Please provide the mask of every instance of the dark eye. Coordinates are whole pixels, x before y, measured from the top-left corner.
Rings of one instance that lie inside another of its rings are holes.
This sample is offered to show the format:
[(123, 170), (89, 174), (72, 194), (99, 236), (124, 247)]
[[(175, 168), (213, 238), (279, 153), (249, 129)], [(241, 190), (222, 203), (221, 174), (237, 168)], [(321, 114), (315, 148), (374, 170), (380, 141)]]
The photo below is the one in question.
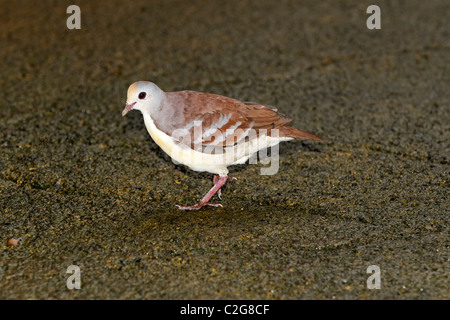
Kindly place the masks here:
[(144, 92), (140, 92), (138, 96), (138, 98), (142, 100), (143, 99), (146, 97), (146, 93)]

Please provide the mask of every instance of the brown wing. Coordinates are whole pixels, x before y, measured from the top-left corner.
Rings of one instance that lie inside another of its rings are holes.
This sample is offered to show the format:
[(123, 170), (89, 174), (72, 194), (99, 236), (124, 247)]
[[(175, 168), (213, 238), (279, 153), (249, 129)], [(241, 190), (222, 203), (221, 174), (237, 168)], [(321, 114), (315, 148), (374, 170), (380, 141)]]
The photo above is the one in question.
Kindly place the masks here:
[(200, 93), (190, 91), (185, 93), (188, 103), (184, 111), (186, 122), (190, 135), (193, 139), (194, 144), (208, 145), (220, 147), (232, 145), (246, 139), (250, 139), (258, 135), (263, 128), (269, 135), (271, 129), (277, 128), (290, 121), (291, 119), (277, 112), (275, 108), (254, 103), (245, 103), (238, 100), (214, 94)]
[[(292, 119), (278, 112), (276, 108), (250, 102), (242, 102), (238, 100), (218, 95), (191, 91), (182, 91), (170, 94), (175, 95), (178, 105), (182, 103), (184, 121), (183, 122), (182, 132), (184, 132), (183, 141), (191, 145), (221, 147), (234, 145), (245, 139), (251, 139), (257, 136), (261, 132), (267, 132), (269, 135), (271, 129), (279, 129), (279, 137), (294, 137), (295, 133), (299, 137), (298, 133), (302, 131), (286, 126)], [(309, 138), (316, 137), (310, 134)], [(292, 128), (295, 132), (287, 128)]]

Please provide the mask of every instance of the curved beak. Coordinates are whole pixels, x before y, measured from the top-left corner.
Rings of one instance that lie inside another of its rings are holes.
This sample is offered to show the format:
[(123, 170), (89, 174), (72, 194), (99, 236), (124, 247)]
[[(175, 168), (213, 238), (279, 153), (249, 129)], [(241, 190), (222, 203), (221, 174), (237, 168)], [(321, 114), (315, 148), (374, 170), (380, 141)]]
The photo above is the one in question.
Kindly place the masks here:
[(122, 113), (122, 116), (125, 116), (128, 112), (132, 110), (133, 106), (137, 103), (136, 102), (129, 104), (128, 105), (127, 103)]

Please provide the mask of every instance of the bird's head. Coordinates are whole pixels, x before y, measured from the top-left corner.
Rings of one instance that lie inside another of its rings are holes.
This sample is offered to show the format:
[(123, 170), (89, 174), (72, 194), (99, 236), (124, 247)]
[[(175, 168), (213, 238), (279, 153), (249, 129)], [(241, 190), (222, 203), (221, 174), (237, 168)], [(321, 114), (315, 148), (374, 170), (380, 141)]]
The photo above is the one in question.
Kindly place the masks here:
[(164, 92), (157, 86), (154, 83), (146, 81), (141, 81), (133, 83), (128, 89), (126, 105), (122, 113), (122, 116), (125, 116), (129, 111), (134, 110), (139, 110), (142, 112), (151, 112), (151, 110), (159, 107), (164, 96)]

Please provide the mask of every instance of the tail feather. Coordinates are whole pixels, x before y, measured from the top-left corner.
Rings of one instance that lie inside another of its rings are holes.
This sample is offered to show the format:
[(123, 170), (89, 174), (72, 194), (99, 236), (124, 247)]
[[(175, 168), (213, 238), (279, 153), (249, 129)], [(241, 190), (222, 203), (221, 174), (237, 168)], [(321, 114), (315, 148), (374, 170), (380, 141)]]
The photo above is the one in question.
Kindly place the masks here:
[(310, 139), (314, 140), (325, 141), (326, 140), (315, 135), (295, 128), (287, 125), (283, 125), (278, 128), (279, 130), (279, 136), (282, 137), (288, 137), (306, 139)]

